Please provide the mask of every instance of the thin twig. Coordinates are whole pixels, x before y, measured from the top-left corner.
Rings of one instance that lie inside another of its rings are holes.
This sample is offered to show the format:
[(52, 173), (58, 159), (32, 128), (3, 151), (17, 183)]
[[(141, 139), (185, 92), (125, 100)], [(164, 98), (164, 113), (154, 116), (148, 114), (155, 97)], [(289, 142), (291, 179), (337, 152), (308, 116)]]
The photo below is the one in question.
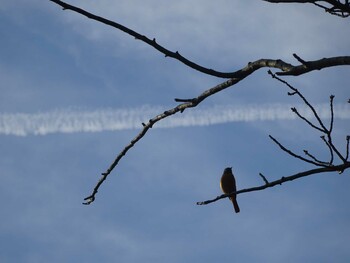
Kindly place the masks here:
[(308, 62), (307, 62), (298, 56), (297, 54), (293, 53), (293, 56), (302, 64), (307, 67), (308, 67)]
[(334, 108), (333, 104), (334, 98), (336, 96), (332, 95), (330, 97), (330, 112), (331, 110), (330, 126), (329, 130), (327, 133), (328, 141), (327, 145), (330, 147), (331, 153), (331, 161), (333, 161), (334, 155), (333, 157), (333, 152), (335, 152), (338, 157), (343, 161), (345, 162), (346, 160), (345, 156), (344, 158), (343, 156), (334, 145), (332, 141), (332, 137), (331, 134), (333, 129), (334, 123)]
[(335, 96), (333, 95), (331, 95), (330, 98), (330, 109), (331, 113), (330, 124), (329, 133), (331, 133), (333, 129), (334, 118), (334, 114), (333, 101)]
[(273, 137), (274, 136), (269, 135), (270, 139), (274, 141), (281, 149), (290, 155), (305, 162), (310, 163), (316, 166), (326, 167), (329, 165), (327, 165), (310, 160), (305, 158), (301, 156), (296, 154), (290, 150), (285, 147)]
[(307, 150), (304, 150), (305, 155), (306, 155), (308, 156), (316, 162), (323, 164), (328, 165), (332, 164), (332, 162), (325, 162), (317, 159), (314, 155), (310, 154)]
[[(310, 109), (320, 125), (324, 133), (328, 133), (328, 131), (326, 127), (324, 125), (321, 119), (314, 108), (304, 96), (295, 88), (286, 81), (278, 77), (275, 74), (274, 75), (270, 69), (268, 72), (271, 76), (287, 86), (292, 90), (293, 90), (293, 93), (288, 93), (289, 95), (293, 95), (297, 94), (304, 102)], [(317, 126), (312, 126), (315, 127)]]
[(346, 156), (345, 160), (348, 161), (349, 155), (349, 144), (350, 138), (349, 134), (346, 138), (347, 143), (346, 144)]
[(332, 138), (330, 132), (328, 135), (327, 133), (328, 140), (329, 141), (327, 141), (330, 146), (332, 150), (339, 158), (340, 159), (344, 162), (346, 161), (345, 157), (343, 157), (343, 156), (335, 146), (332, 141)]
[(315, 109), (309, 102), (297, 89), (292, 86), (287, 82), (275, 76), (275, 78), (285, 84), (291, 89), (293, 90), (293, 95), (296, 94), (303, 100), (306, 105), (310, 108), (318, 122), (321, 127), (321, 129), (318, 128), (310, 122), (305, 118), (301, 118), (304, 120), (314, 128), (326, 134), (328, 139), (326, 143), (329, 148), (330, 148), (331, 154), (331, 163), (333, 163), (334, 155), (333, 157), (333, 152), (335, 152), (340, 159), (345, 163), (345, 159), (342, 155), (334, 145), (332, 141), (331, 133), (333, 128), (334, 119), (334, 115), (333, 104), (334, 95), (330, 95), (330, 106), (331, 116), (330, 127), (328, 130), (325, 126)]
[(215, 198), (210, 200), (202, 201), (195, 203), (198, 205), (206, 205), (217, 201), (221, 199), (226, 198), (232, 195), (233, 194), (239, 194), (251, 192), (264, 190), (264, 189), (273, 187), (277, 185), (282, 185), (283, 183), (304, 177), (316, 174), (319, 174), (327, 172), (342, 172), (347, 169), (350, 168), (350, 162), (344, 162), (346, 163), (340, 165), (334, 166), (329, 166), (321, 168), (318, 168), (302, 172), (289, 176), (283, 177), (278, 180), (270, 182), (266, 184), (259, 186), (250, 188), (242, 189), (232, 193), (220, 195)]
[(330, 152), (330, 164), (332, 164), (334, 159), (334, 155), (332, 146), (325, 138), (325, 136), (320, 136), (320, 137), (324, 142), (327, 146)]
[(307, 119), (299, 113), (295, 107), (291, 108), (291, 109), (297, 116), (303, 120), (309, 125), (315, 129), (316, 129), (324, 133), (325, 133), (327, 132), (322, 129), (318, 127), (312, 123)]
[[(287, 94), (289, 95), (298, 95), (313, 113), (319, 124), (321, 128), (320, 128), (313, 124), (308, 120), (305, 117), (301, 116), (295, 108), (291, 108), (299, 117), (305, 121), (312, 127), (326, 134), (327, 136), (327, 142), (324, 137), (321, 137), (326, 143), (330, 150), (331, 156), (330, 163), (333, 163), (334, 157), (333, 152), (344, 162), (346, 160), (334, 145), (332, 141), (331, 132), (333, 128), (334, 117), (333, 104), (334, 95), (330, 95), (330, 102), (331, 118), (330, 127), (331, 128), (327, 129), (315, 109), (304, 96), (300, 93), (298, 89), (295, 88), (286, 81), (278, 77), (269, 70), (268, 72), (271, 76), (287, 86), (294, 92)], [(285, 151), (295, 157), (305, 161), (313, 163), (315, 166), (317, 163), (297, 155), (286, 149)], [(279, 142), (275, 141), (281, 147), (283, 147)], [(317, 164), (320, 165), (322, 164)]]
[(261, 173), (259, 173), (259, 176), (262, 178), (265, 183), (265, 184), (269, 184), (269, 183), (265, 176)]

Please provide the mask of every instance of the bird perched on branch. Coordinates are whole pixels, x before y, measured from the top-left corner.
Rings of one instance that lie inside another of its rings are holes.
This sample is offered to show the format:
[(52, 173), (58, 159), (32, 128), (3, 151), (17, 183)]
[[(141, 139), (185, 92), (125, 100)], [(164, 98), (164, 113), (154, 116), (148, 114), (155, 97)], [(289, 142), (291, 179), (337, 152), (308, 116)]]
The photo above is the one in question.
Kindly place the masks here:
[[(228, 194), (236, 191), (236, 185), (235, 178), (232, 172), (232, 167), (226, 167), (221, 178), (220, 185), (220, 187), (225, 194)], [(232, 201), (236, 213), (237, 213), (241, 212), (236, 199), (236, 194), (233, 195), (228, 198)]]

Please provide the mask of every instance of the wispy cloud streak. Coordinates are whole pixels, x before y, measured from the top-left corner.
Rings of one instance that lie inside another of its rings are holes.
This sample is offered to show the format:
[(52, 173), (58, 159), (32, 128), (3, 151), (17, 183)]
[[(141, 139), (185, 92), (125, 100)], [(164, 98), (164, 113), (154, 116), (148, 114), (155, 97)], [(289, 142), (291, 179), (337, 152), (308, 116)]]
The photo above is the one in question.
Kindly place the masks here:
[[(45, 135), (53, 133), (68, 133), (91, 132), (114, 131), (141, 128), (141, 123), (164, 111), (166, 107), (145, 106), (128, 109), (103, 109), (91, 110), (73, 109), (57, 110), (49, 112), (32, 114), (24, 113), (0, 113), (0, 135), (13, 135), (17, 136), (36, 135)], [(238, 106), (231, 105), (202, 108), (188, 110), (181, 114), (170, 117), (156, 124), (155, 127), (165, 128), (197, 126), (203, 126), (234, 122), (274, 121), (283, 120), (292, 120), (298, 117), (290, 111), (291, 105), (279, 104), (252, 105)], [(350, 119), (350, 106), (346, 104), (334, 106), (335, 118), (342, 119)], [(330, 110), (328, 104), (320, 104), (315, 106), (321, 118), (330, 118)], [(312, 112), (303, 105), (299, 105), (295, 108), (304, 116), (308, 118), (313, 118)]]

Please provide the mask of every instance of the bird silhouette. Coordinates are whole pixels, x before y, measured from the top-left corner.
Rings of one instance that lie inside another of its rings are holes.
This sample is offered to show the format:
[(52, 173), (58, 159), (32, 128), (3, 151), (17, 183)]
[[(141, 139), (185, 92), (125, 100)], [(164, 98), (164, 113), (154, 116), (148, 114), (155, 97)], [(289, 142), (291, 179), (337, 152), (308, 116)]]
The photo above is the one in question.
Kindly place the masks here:
[[(236, 191), (236, 185), (235, 178), (232, 172), (232, 167), (226, 167), (224, 171), (220, 181), (220, 187), (225, 194), (228, 194)], [(240, 209), (237, 202), (236, 198), (236, 194), (233, 195), (228, 198), (232, 201), (234, 208), (235, 212), (238, 213), (240, 212)]]

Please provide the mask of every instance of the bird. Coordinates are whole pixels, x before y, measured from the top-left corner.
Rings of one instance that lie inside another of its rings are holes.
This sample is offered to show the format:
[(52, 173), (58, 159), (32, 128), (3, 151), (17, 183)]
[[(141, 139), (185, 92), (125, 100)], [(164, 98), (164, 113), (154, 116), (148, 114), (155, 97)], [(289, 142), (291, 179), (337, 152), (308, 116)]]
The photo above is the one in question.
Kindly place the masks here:
[[(228, 194), (236, 191), (236, 185), (235, 178), (232, 172), (232, 167), (226, 167), (224, 171), (220, 181), (220, 187), (224, 194)], [(228, 198), (232, 201), (234, 208), (235, 212), (238, 213), (240, 212), (240, 209), (237, 202), (236, 198), (236, 194), (233, 195)]]

